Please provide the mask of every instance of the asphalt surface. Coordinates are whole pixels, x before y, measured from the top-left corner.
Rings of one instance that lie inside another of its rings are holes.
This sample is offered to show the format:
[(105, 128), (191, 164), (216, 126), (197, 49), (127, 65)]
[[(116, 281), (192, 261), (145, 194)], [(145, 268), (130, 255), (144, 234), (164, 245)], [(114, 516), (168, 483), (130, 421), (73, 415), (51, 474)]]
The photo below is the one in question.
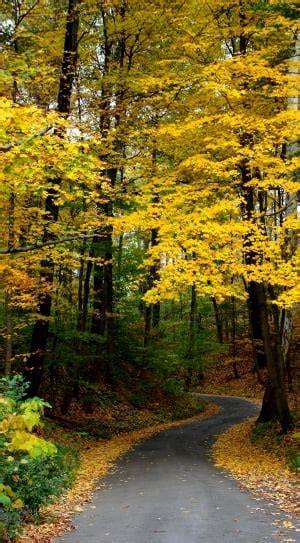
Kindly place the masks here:
[(75, 516), (76, 530), (63, 535), (55, 542), (90, 543), (255, 543), (294, 541), (300, 542), (300, 532), (285, 529), (272, 523), (289, 518), (272, 504), (252, 497), (248, 492), (242, 492), (237, 482), (227, 473), (214, 467), (209, 459), (208, 452), (216, 436), (232, 425), (256, 414), (256, 407), (245, 400), (229, 397), (207, 396), (222, 407), (221, 414), (162, 432), (144, 442), (120, 459), (114, 471), (101, 480), (102, 490), (96, 491), (92, 504), (88, 504), (85, 511)]

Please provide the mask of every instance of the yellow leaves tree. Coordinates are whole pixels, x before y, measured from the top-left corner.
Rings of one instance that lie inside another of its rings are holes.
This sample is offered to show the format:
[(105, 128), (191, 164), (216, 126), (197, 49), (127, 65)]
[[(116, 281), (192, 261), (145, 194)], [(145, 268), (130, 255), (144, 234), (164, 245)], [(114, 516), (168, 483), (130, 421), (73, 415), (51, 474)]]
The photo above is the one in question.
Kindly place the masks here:
[[(3, 19), (7, 28), (2, 55), (7, 65), (1, 87), (6, 98), (1, 104), (4, 119), (0, 131), (2, 164), (0, 198), (4, 213), (0, 228), (3, 241), (2, 289), (7, 315), (6, 330), (8, 362), (13, 358), (11, 346), (12, 325), (9, 307), (20, 310), (19, 322), (35, 320), (28, 375), (36, 373), (35, 392), (41, 383), (50, 322), (55, 313), (61, 327), (65, 316), (71, 317), (77, 352), (83, 347), (76, 335), (92, 332), (97, 335), (94, 361), (107, 360), (106, 369), (112, 375), (115, 344), (116, 295), (115, 248), (118, 243), (118, 269), (122, 269), (122, 247), (134, 238), (149, 248), (143, 268), (145, 300), (154, 307), (164, 300), (176, 299), (189, 288), (199, 296), (221, 301), (228, 299), (250, 300), (253, 337), (264, 341), (269, 355), (269, 372), (276, 366), (279, 374), (272, 377), (270, 414), (281, 417), (283, 426), (289, 426), (288, 406), (285, 417), (276, 399), (278, 379), (282, 390), (282, 363), (270, 360), (280, 356), (280, 345), (270, 349), (270, 323), (266, 317), (270, 306), (278, 321), (278, 308), (292, 305), (299, 294), (296, 271), (297, 257), (293, 231), (295, 227), (294, 196), (299, 188), (296, 178), (300, 159), (294, 151), (299, 137), (299, 112), (292, 106), (298, 93), (298, 63), (290, 58), (297, 47), (298, 11), (293, 2), (228, 1), (212, 0), (207, 4), (193, 0), (173, 3), (113, 0), (104, 2), (70, 0), (67, 6), (48, 2), (43, 13), (39, 2), (24, 3), (13, 14), (12, 3), (6, 0)], [(77, 387), (80, 371), (74, 362), (69, 392)], [(264, 315), (259, 313), (258, 297), (263, 296)], [(53, 311), (53, 299), (59, 311)]]
[[(164, 64), (177, 75), (178, 95), (175, 103), (151, 131), (161, 158), (161, 167), (155, 177), (145, 179), (141, 192), (141, 208), (133, 217), (133, 224), (158, 228), (158, 244), (149, 251), (149, 266), (159, 259), (161, 263), (160, 279), (146, 297), (148, 302), (178, 297), (179, 292), (194, 284), (199, 294), (223, 299), (232, 295), (241, 298), (248, 295), (251, 303), (252, 327), (258, 321), (258, 333), (263, 341), (270, 379), (266, 392), (262, 420), (278, 416), (285, 431), (291, 423), (285, 395), (284, 372), (280, 342), (273, 349), (267, 315), (267, 298), (270, 293), (276, 323), (280, 317), (276, 304), (295, 303), (298, 289), (295, 244), (286, 244), (292, 236), (289, 226), (295, 213), (295, 195), (300, 188), (296, 177), (298, 158), (287, 151), (291, 142), (299, 138), (299, 111), (289, 110), (289, 101), (299, 90), (298, 80), (289, 68), (297, 27), (296, 7), (292, 4), (289, 11), (281, 3), (235, 2), (229, 4), (216, 0), (208, 6), (196, 6), (191, 2), (180, 26), (180, 37), (164, 50)], [(159, 202), (155, 206), (148, 196), (157, 193)], [(179, 44), (184, 45), (184, 55), (178, 54)], [(185, 87), (181, 87), (183, 72), (186, 76)], [(232, 277), (240, 277), (242, 281), (233, 281)]]

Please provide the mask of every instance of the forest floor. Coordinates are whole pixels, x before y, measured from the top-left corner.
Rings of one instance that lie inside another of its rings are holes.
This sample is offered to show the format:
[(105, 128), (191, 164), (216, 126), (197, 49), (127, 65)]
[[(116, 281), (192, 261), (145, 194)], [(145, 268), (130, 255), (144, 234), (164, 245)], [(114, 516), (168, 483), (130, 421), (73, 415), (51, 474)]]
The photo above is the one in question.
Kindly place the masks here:
[(202, 393), (239, 396), (256, 400), (260, 402), (262, 398), (264, 388), (258, 381), (256, 374), (253, 370), (253, 363), (249, 353), (246, 349), (241, 351), (239, 356), (235, 360), (236, 371), (239, 378), (236, 378), (234, 368), (234, 361), (230, 355), (224, 354), (214, 355), (213, 359), (207, 361), (204, 370), (204, 382), (194, 389)]

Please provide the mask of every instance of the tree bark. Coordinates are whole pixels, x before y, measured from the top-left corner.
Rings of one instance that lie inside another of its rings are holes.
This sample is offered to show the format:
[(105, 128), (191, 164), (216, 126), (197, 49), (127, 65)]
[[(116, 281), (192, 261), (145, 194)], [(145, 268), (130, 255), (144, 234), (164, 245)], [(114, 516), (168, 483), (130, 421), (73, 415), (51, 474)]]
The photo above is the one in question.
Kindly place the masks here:
[[(279, 419), (283, 432), (287, 432), (291, 426), (291, 418), (286, 391), (284, 366), (281, 354), (281, 345), (276, 341), (275, 347), (272, 345), (268, 313), (267, 297), (264, 284), (251, 281), (248, 286), (251, 321), (257, 320), (261, 335), (268, 374), (268, 378), (269, 382), (265, 390), (264, 398), (261, 412), (257, 422), (275, 419)], [(255, 207), (255, 197), (254, 188), (247, 185), (252, 178), (247, 159), (244, 159), (240, 166), (241, 170), (243, 197), (244, 195), (243, 218), (250, 224), (258, 219), (254, 218)], [(245, 257), (245, 261), (246, 265), (258, 264), (260, 257), (257, 253), (250, 239), (246, 236), (244, 243)], [(250, 137), (249, 135), (245, 135), (245, 139), (241, 142), (246, 144), (246, 139)], [(260, 218), (262, 228), (264, 228), (263, 218)]]
[[(92, 261), (88, 260), (86, 267), (86, 271), (84, 280), (83, 289), (82, 311), (81, 322), (81, 328), (80, 326), (81, 331), (85, 331), (87, 326), (88, 308), (89, 303), (90, 285), (91, 276), (93, 265)], [(91, 257), (91, 252), (90, 255)]]
[[(159, 326), (160, 318), (160, 303), (158, 302), (155, 304), (150, 304), (145, 307), (145, 317), (144, 340), (144, 347), (148, 346), (150, 342), (151, 334), (153, 328), (157, 328)], [(146, 291), (151, 290), (158, 279), (159, 273), (159, 269), (156, 263), (150, 266), (147, 280), (147, 284)], [(153, 247), (157, 245), (158, 229), (152, 229), (151, 231), (150, 246)]]
[[(196, 346), (195, 341), (196, 337), (197, 317), (197, 298), (196, 289), (195, 285), (192, 285), (191, 290), (190, 310), (189, 329), (189, 344), (187, 356), (187, 363), (191, 365), (186, 369), (185, 378), (185, 390), (189, 392), (193, 376), (193, 368), (195, 360), (196, 355), (195, 348)], [(203, 379), (202, 367), (198, 372), (199, 380)]]
[(234, 378), (237, 379), (239, 378), (238, 367), (237, 369), (236, 350), (236, 313), (235, 300), (234, 296), (232, 296), (231, 303), (231, 310), (232, 324), (231, 328), (232, 334), (232, 350), (233, 366)]
[(13, 331), (12, 320), (11, 297), (9, 291), (5, 291), (5, 318), (6, 322), (5, 343), (5, 376), (9, 376), (11, 373), (12, 354), (13, 350), (12, 343), (12, 335)]
[(223, 338), (223, 324), (219, 309), (219, 307), (215, 297), (213, 297), (212, 300), (214, 310), (216, 327), (217, 335), (218, 340), (220, 344), (223, 344), (224, 339)]
[[(105, 370), (108, 380), (113, 380), (113, 367), (115, 336), (114, 295), (113, 256), (113, 229), (109, 222), (113, 214), (113, 201), (109, 198), (106, 203), (99, 205), (99, 209), (107, 219), (107, 224), (101, 231), (97, 241), (94, 245), (96, 258), (102, 259), (102, 263), (96, 263), (94, 267), (94, 292), (93, 305), (92, 332), (106, 337)], [(103, 58), (101, 100), (101, 110), (99, 128), (103, 141), (107, 142), (111, 129), (118, 130), (122, 119), (124, 97), (125, 93), (122, 82), (114, 83), (107, 83), (107, 77), (117, 68), (123, 71), (126, 56), (125, 43), (125, 32), (121, 31), (120, 36), (110, 35), (108, 21), (118, 14), (124, 24), (126, 9), (126, 3), (122, 3), (118, 9), (108, 7), (102, 1), (100, 7), (103, 30)], [(105, 172), (112, 188), (116, 186), (118, 175), (122, 168), (117, 168), (110, 164), (111, 157), (109, 148), (106, 156), (102, 157), (109, 165)], [(122, 155), (124, 151), (123, 143), (117, 138), (112, 147), (115, 154)], [(103, 352), (99, 343), (96, 355), (97, 364), (100, 368), (99, 362)], [(127, 73), (131, 67), (127, 66)]]
[[(13, 351), (12, 337), (13, 335), (13, 319), (11, 301), (11, 289), (7, 288), (5, 292), (5, 318), (6, 324), (5, 347), (5, 375), (9, 376), (11, 372), (11, 363)], [(12, 250), (14, 246), (15, 234), (15, 195), (12, 191), (9, 198), (8, 221), (8, 249)]]
[(248, 309), (250, 326), (252, 338), (253, 346), (253, 350), (255, 359), (254, 361), (255, 367), (258, 371), (266, 367), (266, 359), (263, 347), (263, 340), (261, 327), (260, 322), (257, 316), (258, 314), (258, 302), (256, 294), (256, 290), (253, 283), (251, 281), (248, 287)]
[[(77, 61), (79, 17), (78, 6), (82, 0), (69, 0), (68, 7), (62, 64), (61, 75), (59, 83), (57, 111), (66, 117), (69, 115), (72, 90)], [(28, 391), (28, 396), (34, 396), (38, 394), (42, 382), (49, 327), (49, 321), (51, 310), (52, 300), (51, 291), (40, 293), (38, 303), (38, 312), (41, 317), (36, 320), (32, 334), (30, 348), (30, 354), (25, 372), (26, 377), (30, 384)], [(48, 224), (45, 228), (43, 241), (48, 242), (53, 236), (49, 227), (58, 220), (59, 210), (56, 200), (57, 192), (54, 187), (48, 190), (48, 194), (46, 198), (45, 209), (48, 220)], [(54, 277), (54, 264), (50, 257), (41, 261), (41, 278), (46, 281), (50, 288), (53, 283)], [(60, 180), (54, 180), (59, 184)]]
[[(160, 302), (156, 302), (152, 307), (152, 324), (153, 328), (158, 328), (160, 320)], [(159, 278), (159, 266), (156, 262), (150, 269), (150, 278), (151, 288), (153, 287), (155, 283)], [(156, 229), (152, 229), (151, 234), (151, 247), (153, 247), (157, 245), (158, 241), (158, 230)]]
[[(291, 426), (291, 417), (287, 398), (282, 354), (280, 344), (272, 345), (268, 311), (267, 297), (265, 287), (262, 283), (251, 281), (248, 287), (250, 309), (252, 322), (257, 319), (262, 340), (264, 355), (268, 372), (268, 384), (266, 387), (261, 412), (258, 419), (259, 422), (275, 419), (279, 419), (283, 432), (287, 432)], [(254, 203), (254, 192), (252, 188), (245, 188), (244, 193), (245, 203), (246, 201), (244, 212), (248, 221), (253, 221)], [(257, 261), (257, 255), (254, 248), (246, 237), (244, 245), (245, 249), (245, 259), (246, 265)], [(248, 180), (248, 173), (245, 163), (242, 172), (244, 183)], [(250, 304), (255, 300), (254, 306)]]
[[(280, 422), (283, 432), (287, 432), (292, 426), (292, 421), (289, 409), (286, 390), (284, 366), (281, 351), (281, 347), (278, 341), (276, 340), (277, 345), (272, 348), (270, 329), (268, 317), (267, 299), (264, 285), (255, 282), (254, 286), (258, 302), (259, 320), (260, 320), (268, 371), (268, 376), (269, 382), (265, 391), (262, 408), (257, 422), (266, 422), (277, 418)], [(275, 335), (278, 327), (275, 323)]]

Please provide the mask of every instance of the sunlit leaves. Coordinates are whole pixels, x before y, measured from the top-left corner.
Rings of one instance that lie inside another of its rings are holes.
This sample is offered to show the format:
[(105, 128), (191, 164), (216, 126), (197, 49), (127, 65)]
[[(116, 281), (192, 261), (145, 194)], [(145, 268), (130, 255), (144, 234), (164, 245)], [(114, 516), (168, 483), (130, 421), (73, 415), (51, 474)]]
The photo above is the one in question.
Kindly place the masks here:
[[(297, 177), (299, 159), (290, 150), (299, 138), (299, 112), (290, 107), (291, 99), (299, 93), (299, 83), (290, 62), (295, 23), (280, 10), (271, 9), (267, 2), (257, 10), (245, 3), (235, 3), (227, 10), (223, 3), (215, 0), (207, 13), (205, 6), (196, 6), (192, 2), (180, 23), (180, 30), (184, 29), (184, 36), (174, 33), (174, 40), (165, 50), (165, 62), (160, 61), (160, 68), (164, 67), (167, 75), (171, 70), (180, 86), (182, 71), (182, 46), (185, 53), (186, 87), (181, 88), (177, 102), (172, 107), (172, 114), (164, 114), (147, 132), (156, 150), (156, 164), (151, 166), (141, 160), (138, 166), (140, 175), (145, 177), (137, 200), (139, 209), (127, 218), (117, 219), (117, 226), (133, 228), (158, 229), (158, 244), (149, 251), (148, 266), (160, 262), (160, 280), (144, 298), (149, 302), (155, 303), (161, 298), (178, 298), (179, 292), (189, 285), (195, 284), (199, 294), (216, 296), (222, 299), (228, 295), (243, 296), (243, 285), (238, 289), (231, 277), (242, 277), (245, 282), (253, 281), (269, 283), (284, 291), (279, 297), (280, 303), (289, 304), (296, 300), (297, 287), (296, 257), (292, 256), (293, 250), (285, 251), (287, 240), (284, 221), (295, 216), (295, 200), (286, 195), (296, 193), (299, 188)], [(247, 217), (245, 211), (246, 191), (254, 191), (254, 211)], [(246, 253), (250, 250), (257, 255), (250, 267), (246, 261)], [(241, 167), (247, 163), (248, 181), (242, 182)], [(245, 52), (240, 51), (240, 35), (245, 37)], [(261, 210), (259, 202), (265, 199), (265, 208)], [(276, 205), (278, 194), (284, 201)], [(288, 146), (288, 152), (282, 153), (284, 146)], [(204, 32), (202, 17), (206, 23)], [(214, 47), (210, 38), (214, 35)]]

